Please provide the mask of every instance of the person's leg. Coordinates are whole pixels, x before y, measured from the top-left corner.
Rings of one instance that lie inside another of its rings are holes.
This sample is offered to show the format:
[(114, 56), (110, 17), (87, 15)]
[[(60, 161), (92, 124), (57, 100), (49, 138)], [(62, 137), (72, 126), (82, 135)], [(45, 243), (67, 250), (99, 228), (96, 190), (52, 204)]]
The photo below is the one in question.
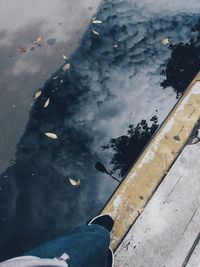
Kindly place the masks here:
[(107, 262), (107, 258), (109, 245), (110, 241), (110, 232), (105, 228), (99, 225), (95, 224), (93, 225), (86, 225), (75, 229), (67, 235), (53, 240), (46, 243), (24, 254), (24, 255), (28, 255), (35, 256), (42, 258), (49, 258), (60, 257), (64, 253), (66, 253), (70, 256), (68, 261), (69, 267), (105, 267)]

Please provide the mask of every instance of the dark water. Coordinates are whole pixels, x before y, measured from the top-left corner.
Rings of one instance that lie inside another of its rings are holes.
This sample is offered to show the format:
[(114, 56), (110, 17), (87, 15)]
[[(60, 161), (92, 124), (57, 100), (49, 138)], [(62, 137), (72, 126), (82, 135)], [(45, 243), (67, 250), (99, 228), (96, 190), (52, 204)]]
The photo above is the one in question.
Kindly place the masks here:
[[(30, 113), (30, 117), (26, 129), (17, 146), (16, 161), (1, 175), (0, 210), (0, 255), (1, 259), (20, 254), (42, 242), (65, 232), (70, 229), (83, 223), (88, 219), (98, 213), (119, 184), (107, 174), (100, 172), (95, 168), (96, 163), (100, 162), (104, 165), (108, 172), (121, 181), (143, 148), (176, 101), (176, 93), (171, 89), (164, 91), (160, 85), (163, 78), (160, 74), (162, 70), (166, 68), (166, 60), (170, 58), (171, 52), (169, 48), (161, 45), (161, 39), (168, 35), (173, 42), (188, 41), (195, 34), (190, 30), (197, 20), (197, 15), (190, 13), (159, 13), (149, 14), (145, 8), (127, 1), (108, 1), (103, 1), (96, 16), (104, 22), (99, 25), (90, 24), (83, 37), (80, 45), (69, 59), (71, 66), (68, 71), (63, 71), (62, 67), (53, 74), (51, 78), (44, 83), (42, 94), (36, 101)], [(80, 179), (81, 183), (80, 187), (72, 187), (68, 178)], [(45, 132), (57, 133), (58, 139), (54, 140), (46, 137)], [(48, 107), (44, 109), (44, 104), (49, 97), (50, 103)], [(100, 35), (94, 35), (93, 29), (97, 30)]]

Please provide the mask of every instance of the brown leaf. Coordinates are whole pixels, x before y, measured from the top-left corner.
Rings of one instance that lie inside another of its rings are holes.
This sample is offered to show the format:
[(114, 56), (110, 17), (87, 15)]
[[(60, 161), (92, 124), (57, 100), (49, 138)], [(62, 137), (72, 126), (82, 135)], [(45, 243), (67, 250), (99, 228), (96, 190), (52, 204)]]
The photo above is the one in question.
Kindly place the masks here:
[(70, 177), (69, 181), (71, 185), (76, 187), (80, 186), (80, 182), (81, 183), (79, 178), (78, 180), (72, 179)]
[(46, 136), (52, 139), (58, 139), (57, 135), (53, 133), (49, 132), (43, 134), (47, 135)]
[(168, 37), (167, 37), (163, 39), (162, 40), (162, 44), (164, 45), (168, 45), (170, 42)]
[(67, 60), (67, 56), (66, 55), (62, 55), (63, 59), (66, 60)]
[(41, 89), (38, 89), (35, 93), (33, 97), (34, 100), (36, 100), (42, 93)]
[(18, 47), (17, 49), (19, 53), (25, 53), (27, 51), (26, 48), (22, 47)]
[(64, 65), (62, 69), (65, 71), (69, 69), (70, 68), (70, 64), (68, 63)]
[(96, 31), (97, 30), (92, 30), (93, 34), (94, 34), (99, 36), (101, 34)]
[(39, 43), (40, 45), (43, 40), (43, 36), (39, 35), (41, 36), (39, 36), (35, 39), (37, 40), (33, 42), (33, 44), (37, 44), (38, 45)]
[(45, 109), (49, 104), (50, 100), (50, 98), (48, 98), (45, 103), (44, 106)]

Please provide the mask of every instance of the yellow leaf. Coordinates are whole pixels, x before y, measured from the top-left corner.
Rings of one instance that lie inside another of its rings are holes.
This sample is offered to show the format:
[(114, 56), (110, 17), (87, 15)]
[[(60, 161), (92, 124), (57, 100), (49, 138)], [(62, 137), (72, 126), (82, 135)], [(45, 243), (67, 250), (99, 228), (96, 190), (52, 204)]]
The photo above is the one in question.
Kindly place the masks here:
[(99, 24), (104, 23), (100, 20), (92, 20), (92, 23), (97, 24)]
[(92, 30), (93, 34), (100, 36), (98, 35), (100, 35), (97, 31), (93, 30), (93, 32)]
[(169, 38), (167, 37), (163, 39), (162, 38), (162, 43), (163, 45), (167, 45), (171, 42), (169, 42)]
[(66, 60), (67, 60), (67, 56), (66, 55), (62, 55), (62, 57)]
[(41, 43), (43, 40), (43, 36), (39, 36), (35, 39), (37, 40), (33, 42), (33, 44), (37, 44), (37, 45)]
[(68, 63), (64, 65), (63, 68), (64, 71), (68, 70), (70, 68), (70, 64)]
[(77, 180), (73, 179), (70, 178), (69, 181), (71, 184), (72, 185), (77, 187), (80, 186), (80, 179)]
[(22, 47), (18, 47), (17, 49), (19, 53), (25, 53), (26, 52), (26, 48)]
[(49, 104), (50, 100), (50, 98), (48, 98), (45, 103), (44, 106), (45, 109)]
[(48, 132), (43, 134), (47, 135), (46, 136), (52, 139), (58, 139), (57, 135), (53, 133)]
[(33, 99), (36, 100), (42, 93), (42, 92), (39, 88), (35, 93)]

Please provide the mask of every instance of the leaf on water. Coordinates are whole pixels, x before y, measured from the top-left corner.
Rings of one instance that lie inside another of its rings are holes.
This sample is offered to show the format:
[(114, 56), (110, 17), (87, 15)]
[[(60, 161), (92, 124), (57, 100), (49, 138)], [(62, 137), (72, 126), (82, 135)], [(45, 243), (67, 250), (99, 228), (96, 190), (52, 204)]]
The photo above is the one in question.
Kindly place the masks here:
[(118, 44), (116, 44), (112, 47), (117, 48), (118, 46)]
[(94, 34), (99, 36), (101, 34), (96, 31), (97, 30), (92, 30), (93, 34)]
[(92, 23), (97, 24), (99, 24), (104, 23), (100, 20), (92, 20)]
[(49, 132), (43, 134), (47, 135), (46, 136), (52, 139), (58, 139), (57, 135), (53, 133)]
[(200, 139), (200, 129), (198, 129), (197, 137)]
[(193, 139), (191, 143), (192, 144), (197, 144), (200, 140), (200, 138), (197, 137)]
[(63, 60), (67, 60), (67, 56), (66, 55), (62, 55), (62, 57), (65, 59)]
[(49, 104), (50, 100), (50, 98), (48, 98), (45, 103), (44, 106), (45, 109)]
[(17, 49), (19, 53), (25, 53), (27, 51), (26, 48), (22, 47), (18, 47)]
[(70, 64), (68, 63), (64, 65), (62, 69), (65, 71), (69, 69), (70, 68)]
[(164, 45), (168, 45), (170, 42), (168, 37), (167, 37), (163, 39), (162, 40), (162, 44)]
[(35, 39), (37, 40), (33, 42), (33, 44), (37, 44), (37, 45), (41, 43), (43, 40), (43, 36), (39, 35), (41, 36), (39, 36)]
[(78, 180), (72, 179), (70, 177), (69, 181), (72, 186), (76, 186), (76, 187), (80, 186), (80, 182), (81, 183), (79, 178)]
[(41, 89), (38, 89), (35, 93), (33, 97), (34, 100), (36, 100), (42, 93)]

